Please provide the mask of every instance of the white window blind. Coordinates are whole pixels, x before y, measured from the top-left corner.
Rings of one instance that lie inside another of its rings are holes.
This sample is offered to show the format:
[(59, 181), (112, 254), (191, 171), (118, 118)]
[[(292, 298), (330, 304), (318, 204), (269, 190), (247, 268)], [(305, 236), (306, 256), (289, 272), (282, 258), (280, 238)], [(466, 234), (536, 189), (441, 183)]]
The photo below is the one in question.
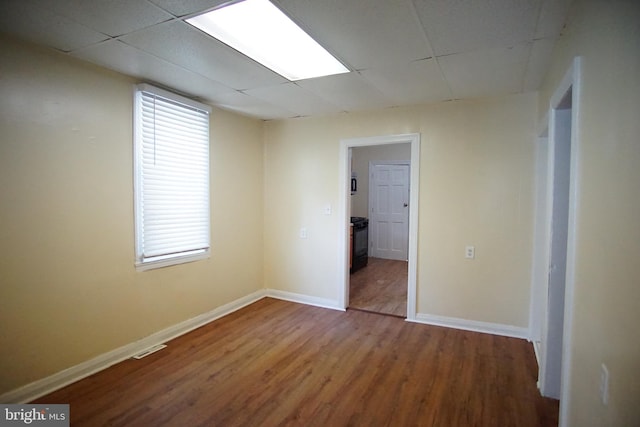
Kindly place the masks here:
[(136, 254), (138, 266), (150, 265), (159, 267), (193, 260), (208, 256), (210, 244), (209, 191), (209, 107), (148, 85), (138, 85), (135, 98), (135, 138)]

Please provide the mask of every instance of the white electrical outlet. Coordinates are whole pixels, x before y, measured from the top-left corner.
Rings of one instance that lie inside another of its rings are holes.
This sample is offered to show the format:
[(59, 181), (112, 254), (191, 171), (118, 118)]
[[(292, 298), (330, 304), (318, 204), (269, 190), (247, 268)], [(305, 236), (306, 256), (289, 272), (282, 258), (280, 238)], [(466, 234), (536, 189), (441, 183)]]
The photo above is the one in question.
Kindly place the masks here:
[(474, 259), (475, 257), (475, 247), (473, 246), (466, 246), (465, 251), (465, 258), (470, 259)]
[(324, 215), (331, 215), (332, 213), (332, 206), (329, 204), (323, 208), (323, 211)]
[(300, 239), (307, 239), (308, 235), (307, 230), (307, 228), (303, 227), (304, 228), (300, 228), (300, 230), (299, 235)]
[(601, 400), (604, 405), (608, 405), (609, 393), (609, 372), (605, 364), (601, 364), (600, 385), (600, 394)]

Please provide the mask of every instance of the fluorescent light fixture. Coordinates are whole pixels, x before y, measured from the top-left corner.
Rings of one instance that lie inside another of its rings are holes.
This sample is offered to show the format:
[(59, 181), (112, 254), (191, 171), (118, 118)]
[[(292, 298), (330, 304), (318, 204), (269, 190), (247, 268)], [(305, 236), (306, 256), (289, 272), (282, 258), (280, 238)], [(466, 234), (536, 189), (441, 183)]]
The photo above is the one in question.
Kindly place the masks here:
[(288, 79), (292, 81), (349, 72), (347, 68), (307, 34), (279, 9), (268, 0), (243, 0), (188, 19), (187, 22)]

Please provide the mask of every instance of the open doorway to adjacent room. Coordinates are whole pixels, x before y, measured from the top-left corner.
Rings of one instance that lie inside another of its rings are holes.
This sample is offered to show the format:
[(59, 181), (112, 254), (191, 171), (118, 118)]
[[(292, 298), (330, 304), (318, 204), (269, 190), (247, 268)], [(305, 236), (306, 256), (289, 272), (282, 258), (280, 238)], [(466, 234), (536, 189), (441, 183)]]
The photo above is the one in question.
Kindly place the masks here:
[(419, 134), (345, 140), (341, 143), (344, 157), (345, 217), (345, 231), (347, 238), (345, 253), (345, 308), (367, 311), (411, 319), (415, 318), (416, 271), (415, 264), (417, 248), (417, 193), (419, 146)]
[(560, 400), (559, 425), (566, 425), (568, 417), (569, 385), (571, 365), (571, 350), (573, 309), (574, 305), (576, 228), (577, 219), (578, 153), (579, 144), (578, 127), (580, 88), (580, 58), (575, 58), (550, 100), (549, 113), (538, 139), (538, 150), (536, 219), (532, 290), (531, 321), (531, 337), (539, 363), (538, 385), (543, 396)]
[(406, 318), (408, 257), (410, 174), (410, 164), (411, 146), (407, 143), (355, 147), (350, 149), (351, 181), (351, 236), (350, 291), (349, 308)]

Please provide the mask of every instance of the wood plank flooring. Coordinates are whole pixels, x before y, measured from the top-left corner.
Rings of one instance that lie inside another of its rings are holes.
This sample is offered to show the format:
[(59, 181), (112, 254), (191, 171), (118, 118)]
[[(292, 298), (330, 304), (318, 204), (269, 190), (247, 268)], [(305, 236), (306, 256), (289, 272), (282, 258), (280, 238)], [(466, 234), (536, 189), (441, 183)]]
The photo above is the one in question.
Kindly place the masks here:
[(367, 266), (350, 275), (350, 285), (349, 308), (397, 316), (405, 318), (407, 311), (407, 295), (408, 263), (404, 261), (391, 260), (369, 257)]
[(169, 347), (140, 360), (128, 360), (37, 400), (37, 403), (70, 403), (71, 426), (425, 426), (557, 426), (558, 402), (540, 397), (536, 387), (536, 366), (531, 344), (522, 340), (406, 322), (398, 318), (351, 310), (342, 312), (267, 298), (167, 343)]

